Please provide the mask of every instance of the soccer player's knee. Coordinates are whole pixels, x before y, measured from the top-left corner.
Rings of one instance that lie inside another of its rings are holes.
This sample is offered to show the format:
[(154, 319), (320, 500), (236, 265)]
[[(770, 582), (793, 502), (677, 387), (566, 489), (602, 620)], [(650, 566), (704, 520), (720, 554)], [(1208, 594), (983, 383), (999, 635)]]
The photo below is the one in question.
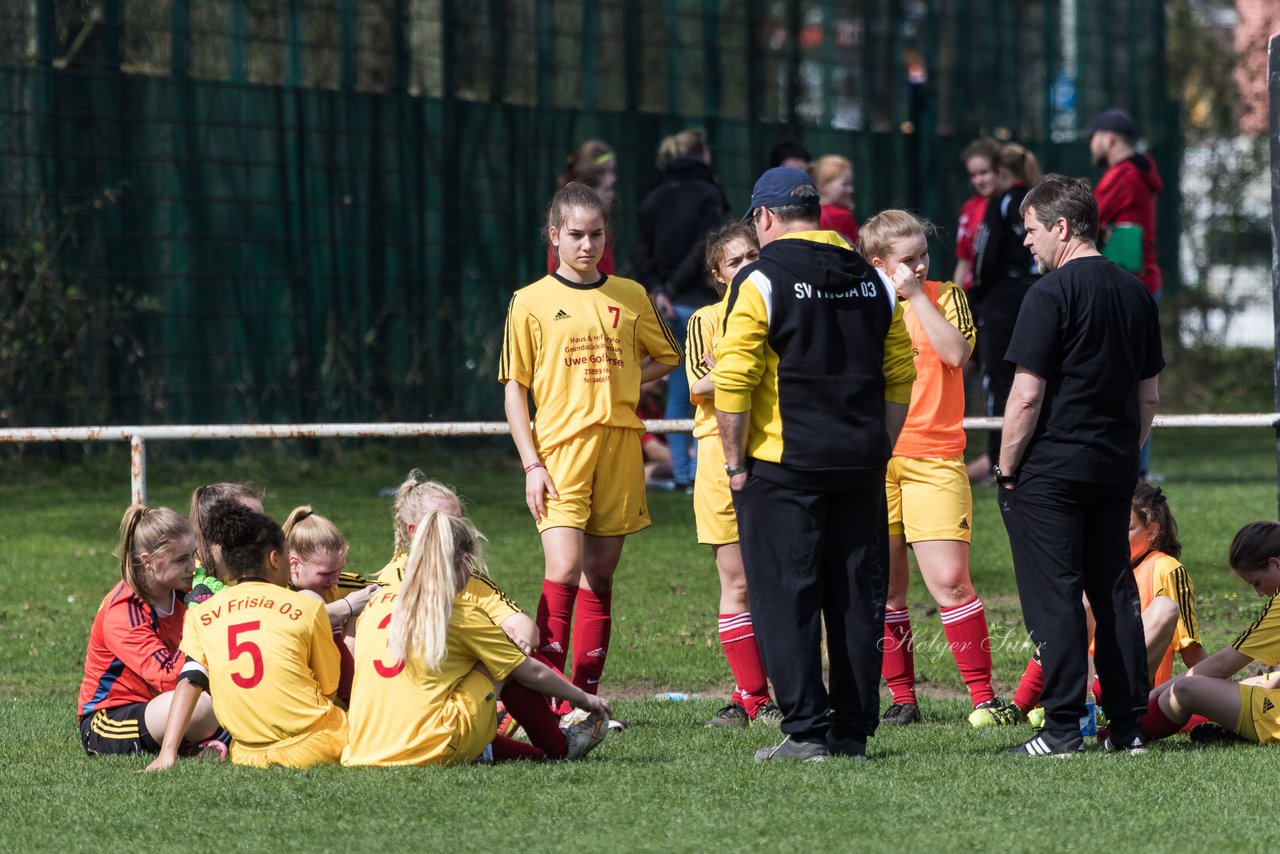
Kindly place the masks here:
[(951, 583), (946, 584), (939, 589), (939, 604), (945, 607), (954, 607), (965, 603), (974, 596), (973, 590), (967, 579), (961, 578)]

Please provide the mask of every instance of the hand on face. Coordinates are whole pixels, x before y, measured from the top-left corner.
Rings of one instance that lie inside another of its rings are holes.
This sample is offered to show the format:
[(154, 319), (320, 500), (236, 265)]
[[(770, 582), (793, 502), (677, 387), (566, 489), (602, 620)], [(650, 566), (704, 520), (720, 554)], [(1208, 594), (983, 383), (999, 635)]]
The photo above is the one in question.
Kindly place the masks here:
[(926, 268), (922, 263), (914, 269), (903, 263), (898, 265), (890, 279), (898, 296), (905, 300), (909, 300), (922, 291), (922, 285)]

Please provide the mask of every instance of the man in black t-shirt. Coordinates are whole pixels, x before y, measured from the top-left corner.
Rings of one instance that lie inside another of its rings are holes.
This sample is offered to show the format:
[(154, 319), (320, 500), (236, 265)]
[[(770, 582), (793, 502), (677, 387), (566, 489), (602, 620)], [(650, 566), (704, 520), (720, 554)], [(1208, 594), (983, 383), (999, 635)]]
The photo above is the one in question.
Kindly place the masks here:
[(1163, 367), (1156, 304), (1140, 281), (1097, 252), (1098, 212), (1088, 182), (1050, 174), (1022, 202), (1027, 245), (1045, 274), (1027, 293), (1005, 359), (1017, 368), (1003, 424), (1003, 439), (996, 471), (1000, 509), (1009, 535), (1024, 620), (1043, 662), (1045, 726), (1035, 737), (1010, 751), (1033, 756), (1070, 754), (1084, 750), (1078, 722), (1085, 713), (1088, 643), (1082, 593), (1087, 596), (1095, 618), (1095, 661), (1103, 693), (1101, 700), (1112, 725), (1103, 749), (1139, 752), (1144, 748), (1138, 719), (1146, 706), (1148, 679), (1139, 598), (1130, 567), (1127, 534), (1130, 502), (1138, 475), (1138, 457), (1158, 403), (1158, 375)]

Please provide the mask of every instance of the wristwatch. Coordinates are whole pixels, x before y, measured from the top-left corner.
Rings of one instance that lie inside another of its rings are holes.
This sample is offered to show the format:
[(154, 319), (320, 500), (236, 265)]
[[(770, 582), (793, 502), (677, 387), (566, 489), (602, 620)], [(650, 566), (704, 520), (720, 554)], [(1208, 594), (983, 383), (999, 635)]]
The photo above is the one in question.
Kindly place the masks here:
[(730, 478), (747, 472), (748, 470), (744, 462), (736, 467), (730, 467), (727, 463), (725, 466), (726, 473)]
[(1011, 484), (1017, 484), (1018, 476), (1017, 472), (1007, 475), (1003, 473), (998, 463), (992, 465), (992, 471), (996, 484), (1000, 485)]

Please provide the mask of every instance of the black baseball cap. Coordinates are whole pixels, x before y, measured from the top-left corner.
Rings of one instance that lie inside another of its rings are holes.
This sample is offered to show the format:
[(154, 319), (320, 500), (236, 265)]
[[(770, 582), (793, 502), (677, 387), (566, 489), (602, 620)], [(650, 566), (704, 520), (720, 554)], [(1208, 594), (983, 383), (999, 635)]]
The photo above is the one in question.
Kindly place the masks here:
[(1127, 138), (1132, 139), (1136, 137), (1136, 128), (1131, 115), (1125, 110), (1118, 108), (1110, 108), (1098, 114), (1081, 133), (1082, 138), (1088, 138), (1098, 131), (1107, 131), (1116, 133)]
[[(747, 221), (757, 209), (763, 207), (774, 208), (792, 205), (811, 205), (816, 209), (820, 207), (817, 191), (810, 176), (802, 170), (794, 167), (784, 167), (780, 166), (769, 169), (762, 174), (754, 186), (751, 198), (751, 206), (741, 219)], [(803, 185), (813, 187), (815, 191), (811, 197), (796, 199), (791, 194), (796, 188)]]

